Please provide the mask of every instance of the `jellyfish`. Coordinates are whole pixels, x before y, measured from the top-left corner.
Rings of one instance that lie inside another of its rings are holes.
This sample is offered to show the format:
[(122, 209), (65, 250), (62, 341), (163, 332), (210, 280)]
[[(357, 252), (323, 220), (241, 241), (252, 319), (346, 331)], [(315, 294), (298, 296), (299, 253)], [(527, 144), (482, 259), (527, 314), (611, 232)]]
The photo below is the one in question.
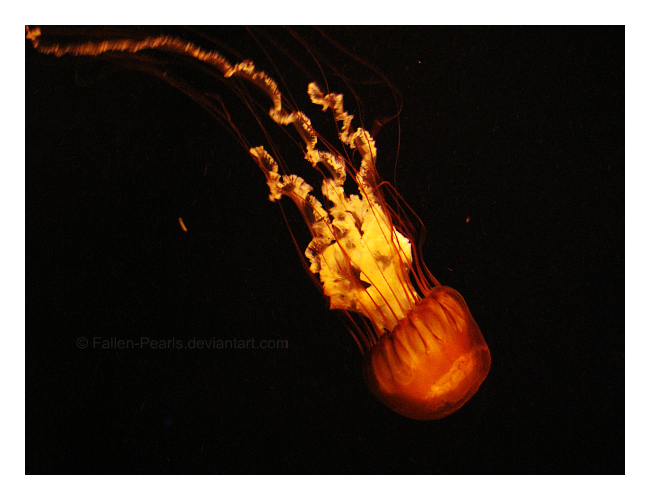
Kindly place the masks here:
[[(416, 252), (407, 224), (385, 200), (386, 183), (380, 178), (376, 166), (378, 152), (373, 136), (362, 126), (353, 126), (354, 116), (345, 110), (343, 94), (325, 91), (315, 82), (308, 84), (307, 93), (312, 103), (333, 114), (342, 151), (331, 146), (317, 131), (306, 113), (288, 105), (274, 80), (248, 60), (232, 63), (220, 53), (173, 36), (158, 36), (63, 43), (45, 42), (39, 28), (26, 27), (26, 36), (38, 51), (56, 56), (96, 56), (113, 53), (129, 55), (153, 51), (181, 56), (199, 62), (229, 81), (242, 81), (260, 90), (269, 101), (268, 116), (278, 127), (295, 129), (302, 144), (305, 166), (315, 169), (321, 177), (320, 194), (299, 175), (287, 170), (263, 145), (250, 146), (247, 152), (263, 174), (269, 189), (269, 200), (275, 202), (287, 196), (296, 205), (311, 233), (311, 239), (304, 252), (310, 272), (329, 301), (330, 309), (342, 311), (351, 321), (351, 333), (362, 355), (363, 376), (370, 391), (385, 405), (398, 414), (417, 420), (436, 420), (456, 412), (476, 393), (488, 374), (491, 363), (490, 351), (461, 293), (436, 281)], [(162, 71), (152, 71), (157, 75), (189, 94), (210, 110), (215, 111), (184, 84)], [(356, 186), (353, 193), (345, 184), (350, 178)], [(242, 138), (241, 132), (233, 126), (237, 135)]]

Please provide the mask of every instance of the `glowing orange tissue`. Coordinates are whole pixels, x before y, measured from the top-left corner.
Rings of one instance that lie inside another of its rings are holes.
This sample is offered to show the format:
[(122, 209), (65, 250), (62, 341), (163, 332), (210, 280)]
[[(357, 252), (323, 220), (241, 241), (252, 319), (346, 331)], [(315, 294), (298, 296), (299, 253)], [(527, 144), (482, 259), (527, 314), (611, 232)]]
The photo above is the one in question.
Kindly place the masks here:
[[(265, 176), (273, 202), (288, 196), (299, 209), (310, 230), (312, 238), (305, 251), (311, 273), (317, 275), (324, 294), (329, 298), (330, 308), (342, 310), (357, 326), (352, 333), (363, 355), (363, 374), (370, 391), (390, 409), (406, 417), (421, 420), (439, 419), (456, 411), (475, 394), (487, 376), (491, 362), (490, 351), (462, 296), (456, 290), (440, 285), (414, 253), (408, 223), (401, 220), (385, 201), (382, 190), (384, 185), (376, 170), (377, 151), (374, 140), (363, 127), (353, 128), (353, 116), (346, 112), (341, 94), (323, 92), (318, 84), (310, 83), (307, 91), (312, 103), (331, 113), (336, 121), (342, 150), (338, 150), (317, 134), (305, 112), (289, 109), (274, 80), (249, 61), (231, 64), (218, 52), (205, 50), (189, 42), (173, 37), (157, 37), (78, 43), (66, 45), (42, 43), (39, 29), (27, 30), (27, 36), (39, 51), (56, 55), (95, 56), (105, 52), (135, 53), (146, 49), (167, 52), (197, 60), (220, 72), (227, 80), (238, 79), (260, 89), (270, 100), (269, 117), (279, 126), (293, 128), (303, 146), (305, 162), (321, 174), (320, 197), (315, 197), (313, 188), (301, 177), (289, 171), (284, 162), (273, 157), (263, 146), (249, 147), (249, 152)], [(348, 194), (344, 185), (348, 178), (354, 179), (357, 194)], [(349, 313), (361, 314), (368, 322), (361, 326)]]

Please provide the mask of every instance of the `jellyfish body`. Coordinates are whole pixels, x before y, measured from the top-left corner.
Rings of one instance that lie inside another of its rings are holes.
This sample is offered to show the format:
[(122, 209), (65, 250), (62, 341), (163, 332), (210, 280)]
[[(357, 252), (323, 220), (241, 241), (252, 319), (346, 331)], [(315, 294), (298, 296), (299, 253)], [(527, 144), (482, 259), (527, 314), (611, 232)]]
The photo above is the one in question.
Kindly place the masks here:
[[(248, 60), (232, 65), (218, 52), (205, 50), (188, 41), (166, 36), (68, 44), (42, 43), (40, 30), (27, 28), (27, 37), (40, 52), (57, 55), (95, 56), (107, 52), (133, 53), (145, 50), (155, 50), (188, 56), (218, 70), (226, 79), (237, 78), (249, 81), (264, 92), (272, 102), (268, 115), (277, 125), (294, 127), (304, 144), (305, 160), (324, 175), (321, 186), (322, 202), (312, 194), (313, 188), (298, 175), (281, 171), (275, 158), (262, 146), (250, 148), (249, 152), (266, 177), (272, 202), (286, 196), (291, 198), (302, 214), (311, 231), (312, 239), (305, 252), (311, 272), (318, 277), (331, 308), (359, 314), (366, 318), (371, 326), (351, 332), (363, 354), (364, 378), (371, 392), (390, 409), (409, 418), (424, 420), (439, 419), (456, 411), (475, 394), (488, 373), (491, 361), (489, 349), (463, 298), (457, 291), (441, 285), (421, 272), (427, 266), (414, 260), (411, 240), (397, 229), (382, 193), (382, 182), (376, 170), (377, 152), (373, 138), (363, 127), (352, 130), (353, 117), (344, 110), (342, 94), (324, 93), (316, 83), (309, 84), (308, 93), (313, 103), (322, 106), (323, 111), (331, 110), (339, 126), (338, 133), (342, 146), (358, 153), (360, 160), (357, 168), (340, 152), (329, 146), (319, 150), (319, 136), (304, 112), (287, 109), (275, 81)], [(350, 173), (358, 188), (358, 194), (346, 194), (344, 184)]]
[[(285, 195), (292, 198), (310, 226), (313, 238), (306, 251), (313, 274), (319, 274), (324, 293), (330, 298), (330, 308), (356, 312), (368, 318), (374, 327), (375, 335), (366, 335), (359, 344), (364, 354), (363, 369), (365, 381), (373, 394), (389, 408), (406, 417), (421, 420), (439, 419), (456, 411), (475, 394), (489, 372), (491, 356), (480, 330), (460, 293), (448, 287), (438, 286), (426, 289), (424, 299), (416, 291), (408, 275), (413, 271), (411, 242), (393, 226), (378, 188), (378, 176), (375, 168), (376, 150), (374, 140), (362, 127), (350, 133), (351, 116), (343, 110), (343, 95), (323, 94), (313, 82), (308, 91), (313, 103), (333, 110), (336, 120), (342, 123), (339, 136), (345, 145), (360, 152), (362, 163), (355, 176), (360, 195), (345, 194), (346, 164), (342, 157), (316, 149), (316, 139), (308, 134), (306, 158), (314, 165), (323, 163), (332, 176), (324, 179), (321, 190), (324, 198), (331, 202), (328, 211), (311, 193), (312, 188), (296, 175), (280, 176), (276, 162), (260, 146), (251, 151), (266, 174), (273, 201)], [(308, 132), (311, 124), (305, 116), (300, 115), (301, 125)], [(424, 289), (424, 279), (419, 282)]]
[(389, 408), (402, 415), (419, 420), (429, 420), (442, 418), (456, 411), (475, 394), (489, 372), (491, 361), (490, 353), (484, 339), (463, 298), (457, 291), (445, 286), (439, 286), (432, 289), (424, 299), (401, 320), (392, 332), (381, 337), (379, 341), (364, 357), (363, 366), (364, 378), (371, 392)]

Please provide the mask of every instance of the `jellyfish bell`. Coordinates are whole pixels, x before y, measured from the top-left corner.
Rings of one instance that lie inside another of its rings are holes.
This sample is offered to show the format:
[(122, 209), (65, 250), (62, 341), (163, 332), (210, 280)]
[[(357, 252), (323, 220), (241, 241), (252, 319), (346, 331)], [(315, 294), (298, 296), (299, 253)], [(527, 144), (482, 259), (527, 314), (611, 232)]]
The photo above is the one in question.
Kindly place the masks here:
[(385, 405), (400, 414), (418, 420), (429, 420), (442, 418), (453, 413), (465, 404), (476, 392), (488, 373), (491, 362), (490, 353), (485, 341), (462, 296), (454, 289), (444, 286), (436, 286), (404, 317), (390, 333), (381, 337), (376, 345), (364, 356), (363, 365), (364, 377), (369, 388)]
[[(373, 135), (362, 125), (354, 125), (354, 116), (346, 111), (343, 95), (311, 81), (307, 89), (309, 101), (334, 117), (338, 147), (322, 135), (306, 113), (283, 95), (277, 81), (248, 60), (232, 62), (222, 54), (177, 37), (161, 35), (66, 42), (45, 40), (39, 28), (27, 28), (27, 37), (38, 51), (57, 56), (100, 56), (110, 54), (136, 61), (135, 67), (153, 73), (188, 94), (212, 114), (226, 124), (248, 151), (265, 176), (271, 201), (291, 198), (309, 228), (311, 239), (304, 253), (309, 271), (317, 280), (332, 309), (342, 310), (353, 324), (352, 334), (363, 355), (363, 372), (366, 383), (373, 394), (390, 409), (406, 417), (421, 420), (439, 419), (456, 411), (475, 394), (489, 372), (491, 360), (488, 347), (462, 296), (456, 291), (440, 284), (420, 261), (409, 221), (385, 200), (386, 192), (399, 202), (399, 195), (380, 179), (377, 169), (377, 149)], [(283, 131), (294, 130), (293, 140), (301, 146), (303, 163), (319, 174), (319, 186), (313, 187), (300, 175), (293, 173), (302, 166), (287, 164), (266, 129), (262, 126), (268, 145), (251, 144), (219, 97), (199, 91), (160, 65), (159, 53), (197, 63), (205, 75), (225, 81), (261, 125), (262, 113)], [(260, 109), (259, 98), (251, 98), (250, 89), (256, 89), (265, 98), (265, 107)], [(350, 312), (364, 318), (366, 323), (360, 323)], [(355, 189), (348, 188), (352, 179)]]

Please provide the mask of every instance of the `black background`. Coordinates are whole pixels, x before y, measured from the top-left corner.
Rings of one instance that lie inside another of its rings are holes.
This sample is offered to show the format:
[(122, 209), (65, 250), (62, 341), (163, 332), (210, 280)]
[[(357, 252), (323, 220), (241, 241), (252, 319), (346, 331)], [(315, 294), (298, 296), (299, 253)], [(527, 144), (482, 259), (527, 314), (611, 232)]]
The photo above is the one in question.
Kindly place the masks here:
[[(624, 101), (624, 28), (376, 28), (327, 29), (344, 47), (375, 65), (402, 92), (401, 151), (394, 165), (397, 128), (392, 121), (377, 137), (382, 175), (393, 182), (428, 228), (423, 258), (439, 281), (462, 292), (492, 352), (492, 370), (476, 396), (454, 415), (436, 422), (411, 421), (387, 410), (365, 389), (360, 370), (361, 356), (345, 326), (307, 278), (277, 205), (269, 202), (264, 178), (247, 154), (222, 126), (187, 96), (150, 75), (123, 68), (120, 62), (40, 55), (26, 42), (26, 141), (27, 202), (26, 471), (34, 473), (624, 473)], [(91, 346), (95, 337), (140, 340), (241, 339), (288, 340), (289, 349), (104, 349)], [(208, 31), (273, 73), (243, 30), (213, 28)], [(286, 203), (288, 218), (302, 247), (308, 243), (298, 217)], [(301, 96), (305, 88), (288, 66), (284, 75), (294, 96)], [(381, 112), (365, 101), (367, 119)], [(188, 37), (197, 33), (177, 28), (169, 32)], [(297, 162), (291, 170), (306, 175), (306, 165)], [(77, 348), (77, 338), (86, 337), (91, 347)], [(303, 104), (313, 120), (319, 108)], [(190, 231), (181, 231), (177, 218), (182, 217)], [(319, 44), (324, 57), (333, 49)], [(283, 41), (280, 30), (266, 30)]]

